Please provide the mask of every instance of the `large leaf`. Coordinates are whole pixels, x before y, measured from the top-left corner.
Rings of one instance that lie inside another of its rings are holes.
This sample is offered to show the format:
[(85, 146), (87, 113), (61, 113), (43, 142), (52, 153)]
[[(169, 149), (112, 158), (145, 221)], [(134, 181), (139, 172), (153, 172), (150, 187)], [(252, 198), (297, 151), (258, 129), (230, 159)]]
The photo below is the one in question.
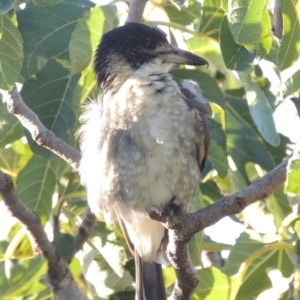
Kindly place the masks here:
[(262, 25), (262, 18), (263, 12), (266, 8), (267, 0), (230, 0), (228, 3), (228, 17), (229, 25), (230, 29), (235, 41), (239, 44), (243, 45), (251, 52), (258, 49), (259, 41), (260, 41)]
[(294, 151), (293, 155), (289, 160), (288, 168), (287, 173), (287, 180), (285, 186), (285, 192), (290, 192), (296, 194), (300, 194), (300, 146), (298, 146)]
[(272, 28), (271, 20), (270, 17), (269, 12), (266, 7), (263, 11), (262, 15), (261, 32), (259, 44), (259, 56), (260, 58), (264, 58), (270, 51), (272, 48), (273, 35), (271, 30)]
[(214, 74), (222, 73), (226, 80), (221, 81), (223, 86), (224, 84), (226, 88), (229, 89), (234, 87), (235, 88), (240, 85), (236, 77), (226, 66), (223, 59), (220, 48), (219, 44), (212, 39), (201, 39), (194, 37), (195, 38), (188, 39), (187, 42), (188, 47), (191, 52), (204, 57), (209, 61), (209, 70), (210, 74)]
[(24, 134), (23, 128), (22, 126), (16, 117), (9, 113), (5, 104), (0, 103), (0, 146), (3, 147), (10, 143), (11, 143), (21, 138)]
[(225, 64), (228, 69), (239, 71), (243, 71), (249, 69), (253, 63), (256, 55), (255, 51), (252, 53), (248, 51), (245, 47), (235, 42), (234, 38), (231, 32), (228, 21), (226, 16), (224, 16), (221, 24), (220, 41), (220, 45), (222, 54)]
[(28, 163), (24, 169), (18, 174), (17, 181), (17, 190), (22, 201), (31, 209), (38, 214), (41, 219), (43, 223), (49, 219), (52, 207), (52, 196), (54, 192), (55, 188), (58, 165), (57, 159), (55, 160), (47, 160), (40, 158), (37, 156), (33, 156)]
[(222, 147), (218, 145), (216, 141), (213, 139), (212, 138), (208, 153), (208, 157), (212, 163), (214, 168), (217, 170), (219, 176), (223, 178), (224, 177), (226, 176), (227, 172), (227, 171), (229, 167), (226, 154), (222, 148)]
[(32, 155), (32, 152), (27, 144), (23, 144), (21, 140), (17, 140), (8, 147), (2, 148), (1, 146), (0, 151), (0, 169), (11, 176), (16, 177), (19, 171), (25, 166)]
[(13, 8), (15, 1), (16, 0), (2, 0), (0, 4), (0, 14), (4, 14), (6, 13)]
[(201, 279), (201, 281), (198, 285), (193, 296), (192, 295), (192, 300), (198, 300), (202, 299), (209, 300), (214, 300), (218, 299), (227, 300), (234, 300), (238, 285), (238, 282), (234, 278), (229, 276), (225, 274), (220, 270), (216, 268), (212, 267), (213, 268), (206, 268), (202, 269), (198, 272)]
[(22, 260), (16, 261), (17, 260), (12, 261), (8, 260), (0, 263), (0, 289), (1, 299), (20, 299), (16, 297), (23, 296), (40, 291), (40, 290), (45, 288), (36, 286), (37, 281), (45, 274), (46, 270), (46, 264), (44, 259), (41, 255), (40, 257)]
[(221, 0), (204, 0), (201, 12), (202, 12), (200, 19), (199, 33), (203, 34), (204, 36), (208, 36), (213, 38), (218, 41), (220, 30), (220, 26), (222, 19), (224, 13), (221, 7)]
[(249, 231), (246, 233), (242, 233), (231, 251), (228, 259), (223, 269), (225, 273), (231, 276), (235, 274), (242, 284), (236, 298), (238, 300), (250, 299), (256, 296), (266, 289), (271, 287), (271, 282), (266, 273), (271, 269), (278, 269), (285, 278), (290, 277), (293, 272), (295, 260), (293, 251), (293, 246), (289, 244), (281, 242), (270, 243), (268, 244), (264, 243), (262, 238), (258, 234), (253, 231)]
[(162, 4), (162, 7), (166, 12), (171, 22), (185, 26), (186, 26), (192, 23), (199, 18), (200, 5), (199, 3), (195, 1), (189, 3), (188, 8), (184, 5), (177, 5), (173, 3), (170, 1), (166, 1), (166, 2)]
[(245, 168), (246, 162), (253, 162), (258, 164), (263, 168), (268, 171), (275, 167), (275, 164), (271, 156), (266, 144), (260, 135), (259, 135), (250, 115), (249, 109), (245, 101), (238, 97), (236, 98), (232, 96), (227, 97), (226, 131), (228, 152), (231, 156), (235, 163), (237, 168), (244, 178), (248, 180), (246, 175)]
[(18, 77), (22, 66), (23, 60), (23, 43), (21, 35), (17, 27), (17, 23), (14, 15), (5, 14), (5, 15), (0, 14), (0, 89), (10, 90), (12, 88)]
[(42, 6), (53, 5), (63, 1), (64, 0), (33, 0), (32, 3), (33, 1), (34, 5), (38, 6)]
[[(71, 130), (72, 130), (75, 123), (75, 117), (72, 108), (72, 102), (73, 92), (80, 76), (79, 74), (70, 77), (69, 69), (66, 68), (58, 62), (51, 60), (47, 64), (35, 77), (30, 79), (25, 82), (21, 92), (21, 94), (25, 102), (38, 116), (43, 124), (60, 138), (68, 143)], [(32, 139), (30, 135), (26, 132), (31, 148), (35, 153), (47, 157), (51, 154), (43, 148), (37, 145)]]
[(281, 228), (279, 227), (282, 226), (282, 223), (285, 218), (292, 213), (292, 208), (290, 204), (289, 198), (284, 192), (284, 191), (283, 187), (281, 187), (276, 190), (275, 190), (271, 196), (270, 195), (266, 201), (266, 204), (269, 210), (274, 217), (275, 224), (277, 228)]
[(56, 5), (52, 5), (43, 7), (37, 7), (30, 3), (26, 4), (26, 9), (19, 11), (17, 15), (19, 24), (19, 27), (24, 40), (24, 62), (21, 74), (25, 79), (36, 73), (39, 70), (51, 59), (58, 58), (69, 59), (69, 43), (72, 33), (75, 28), (77, 21), (82, 17), (84, 12), (88, 10), (93, 5), (92, 1), (80, 0), (75, 1), (67, 0)]
[(254, 82), (252, 80), (248, 72), (243, 72), (245, 73), (240, 72), (239, 76), (246, 91), (246, 97), (252, 118), (258, 129), (260, 133), (264, 138), (267, 142), (274, 146), (278, 146), (280, 143), (280, 139), (278, 134), (276, 130), (275, 123), (273, 117), (273, 112), (267, 99), (265, 95), (258, 85)]
[(225, 103), (225, 99), (223, 93), (219, 87), (217, 81), (209, 75), (208, 74), (198, 70), (179, 69), (171, 71), (173, 76), (175, 80), (184, 80), (186, 79), (194, 81), (198, 84), (201, 90), (201, 91), (206, 99), (219, 105), (223, 107)]
[[(98, 237), (94, 237), (91, 241), (93, 247), (98, 252), (89, 253), (95, 255), (95, 260), (86, 272), (85, 276), (89, 283), (89, 287), (93, 295), (103, 297), (110, 295), (114, 291), (123, 291), (132, 285), (133, 280), (131, 275), (124, 267), (127, 260), (127, 256), (124, 245), (116, 235), (114, 232), (109, 233), (105, 228), (104, 236)], [(97, 277), (94, 276), (93, 269), (97, 268)], [(99, 230), (97, 235), (100, 235)]]
[(284, 97), (286, 98), (298, 92), (299, 94), (300, 90), (300, 70), (297, 70), (297, 71), (293, 73), (287, 78), (283, 84), (283, 89)]
[(295, 5), (295, 1), (291, 0), (280, 0), (281, 7), (283, 15), (283, 35), (278, 55), (278, 65), (281, 71), (289, 67), (299, 58), (300, 52), (299, 42), (300, 38), (300, 7), (299, 3)]
[(91, 62), (96, 48), (98, 44), (103, 31), (105, 17), (101, 7), (98, 6), (85, 13), (84, 17), (78, 21), (75, 29), (72, 34), (69, 46), (70, 50), (71, 66), (72, 66), (71, 71), (73, 75), (80, 72), (88, 66)]

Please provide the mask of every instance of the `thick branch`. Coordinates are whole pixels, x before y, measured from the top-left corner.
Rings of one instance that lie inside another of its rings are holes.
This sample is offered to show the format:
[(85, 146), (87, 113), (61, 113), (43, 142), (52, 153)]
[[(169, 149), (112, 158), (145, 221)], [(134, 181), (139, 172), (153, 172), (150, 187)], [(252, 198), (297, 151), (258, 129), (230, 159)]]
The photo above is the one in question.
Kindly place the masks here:
[[(271, 195), (279, 186), (283, 184), (286, 179), (286, 172), (289, 155), (283, 162), (267, 174), (255, 181), (245, 189), (234, 194), (223, 198), (217, 202), (193, 213), (178, 212), (174, 211), (170, 213), (170, 207), (167, 207), (165, 212), (161, 215), (153, 211), (148, 214), (151, 218), (161, 222), (169, 229), (169, 242), (167, 250), (168, 257), (176, 271), (177, 281), (172, 294), (169, 300), (188, 300), (197, 284), (197, 275), (194, 270), (188, 255), (187, 245), (194, 234), (215, 223), (221, 219), (227, 216), (239, 213), (247, 206), (259, 200), (264, 199)], [(187, 278), (190, 278), (190, 282), (186, 282)]]
[(80, 153), (75, 149), (57, 137), (42, 124), (39, 119), (37, 115), (25, 104), (20, 95), (15, 85), (11, 91), (5, 91), (1, 90), (2, 95), (4, 100), (7, 104), (8, 111), (16, 116), (22, 124), (30, 133), (34, 141), (38, 144), (48, 149), (62, 158), (72, 166), (76, 170), (78, 169), (80, 158)]
[(197, 272), (195, 270), (191, 261), (188, 248), (188, 243), (180, 240), (181, 235), (180, 231), (174, 230), (168, 230), (169, 239), (169, 243), (167, 249), (167, 254), (170, 261), (175, 270), (177, 280), (171, 295), (167, 300), (183, 300), (190, 299), (194, 290), (197, 286), (199, 281)]
[(246, 188), (232, 195), (226, 196), (217, 202), (202, 209), (196, 212), (189, 214), (185, 217), (185, 226), (182, 227), (185, 229), (184, 237), (191, 238), (194, 234), (215, 223), (226, 216), (237, 214), (244, 210), (244, 208), (257, 201), (268, 197), (281, 185), (286, 181), (286, 172), (289, 156), (279, 165), (267, 174), (255, 181)]
[(56, 252), (54, 247), (48, 239), (38, 216), (24, 205), (24, 204), (20, 199), (14, 188), (11, 178), (7, 175), (0, 171), (0, 192), (7, 207), (9, 212), (20, 221), (27, 231), (33, 247), (34, 253), (43, 253), (48, 262), (48, 281), (55, 295), (57, 300), (66, 300), (70, 299), (79, 300), (84, 300), (86, 299), (74, 280), (66, 262), (60, 258)]
[(129, 10), (128, 16), (126, 22), (136, 22), (141, 23), (142, 21), (143, 14), (147, 1), (148, 0), (131, 0)]

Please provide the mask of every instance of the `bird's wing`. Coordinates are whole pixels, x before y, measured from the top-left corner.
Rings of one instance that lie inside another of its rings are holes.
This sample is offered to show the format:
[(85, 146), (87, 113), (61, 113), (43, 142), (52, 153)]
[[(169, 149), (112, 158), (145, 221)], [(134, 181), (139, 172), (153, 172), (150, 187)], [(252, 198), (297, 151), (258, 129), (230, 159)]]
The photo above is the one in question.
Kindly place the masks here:
[(197, 154), (198, 163), (201, 171), (203, 171), (207, 157), (210, 140), (210, 134), (209, 130), (208, 117), (211, 116), (211, 109), (209, 104), (203, 96), (199, 88), (195, 83), (191, 81), (186, 80), (182, 82), (182, 86), (181, 90), (183, 98), (186, 102), (189, 108), (194, 112), (199, 133), (199, 138), (196, 144)]

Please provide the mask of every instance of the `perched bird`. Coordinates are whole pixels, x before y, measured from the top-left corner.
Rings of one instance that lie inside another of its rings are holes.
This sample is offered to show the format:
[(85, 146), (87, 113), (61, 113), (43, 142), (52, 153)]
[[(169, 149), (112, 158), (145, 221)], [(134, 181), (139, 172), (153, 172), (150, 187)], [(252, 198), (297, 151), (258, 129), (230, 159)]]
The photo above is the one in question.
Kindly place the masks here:
[(162, 211), (169, 202), (187, 209), (199, 182), (207, 154), (209, 143), (209, 133), (207, 117), (210, 113), (210, 107), (195, 84), (187, 81), (182, 83), (181, 90), (168, 71), (173, 64), (208, 65), (207, 60), (169, 44), (164, 34), (157, 29), (138, 23), (128, 23), (103, 35), (95, 55), (94, 68), (101, 93), (99, 100), (87, 104), (86, 109), (81, 118), (82, 125), (79, 131), (82, 154), (80, 169), (81, 179), (87, 190), (88, 205), (97, 216), (103, 216), (108, 223), (119, 222), (131, 250), (135, 253), (137, 265), (137, 285), (136, 300), (162, 300), (166, 298), (160, 263), (167, 262), (167, 258), (161, 243), (167, 236), (165, 227), (160, 223), (151, 219), (148, 214), (151, 210)]

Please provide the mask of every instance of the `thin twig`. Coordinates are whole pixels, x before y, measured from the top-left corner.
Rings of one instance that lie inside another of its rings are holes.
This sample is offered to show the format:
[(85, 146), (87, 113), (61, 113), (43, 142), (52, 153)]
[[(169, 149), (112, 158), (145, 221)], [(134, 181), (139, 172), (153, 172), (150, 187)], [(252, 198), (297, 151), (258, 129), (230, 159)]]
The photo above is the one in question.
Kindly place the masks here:
[(91, 212), (89, 207), (87, 207), (85, 212), (82, 218), (82, 222), (76, 233), (75, 238), (75, 246), (76, 252), (82, 249), (83, 246), (92, 232), (94, 228), (96, 219), (95, 215)]
[(275, 0), (274, 7), (274, 13), (275, 19), (273, 25), (273, 30), (274, 36), (278, 38), (280, 40), (282, 39), (283, 29), (283, 18), (282, 11), (281, 7), (280, 0)]

